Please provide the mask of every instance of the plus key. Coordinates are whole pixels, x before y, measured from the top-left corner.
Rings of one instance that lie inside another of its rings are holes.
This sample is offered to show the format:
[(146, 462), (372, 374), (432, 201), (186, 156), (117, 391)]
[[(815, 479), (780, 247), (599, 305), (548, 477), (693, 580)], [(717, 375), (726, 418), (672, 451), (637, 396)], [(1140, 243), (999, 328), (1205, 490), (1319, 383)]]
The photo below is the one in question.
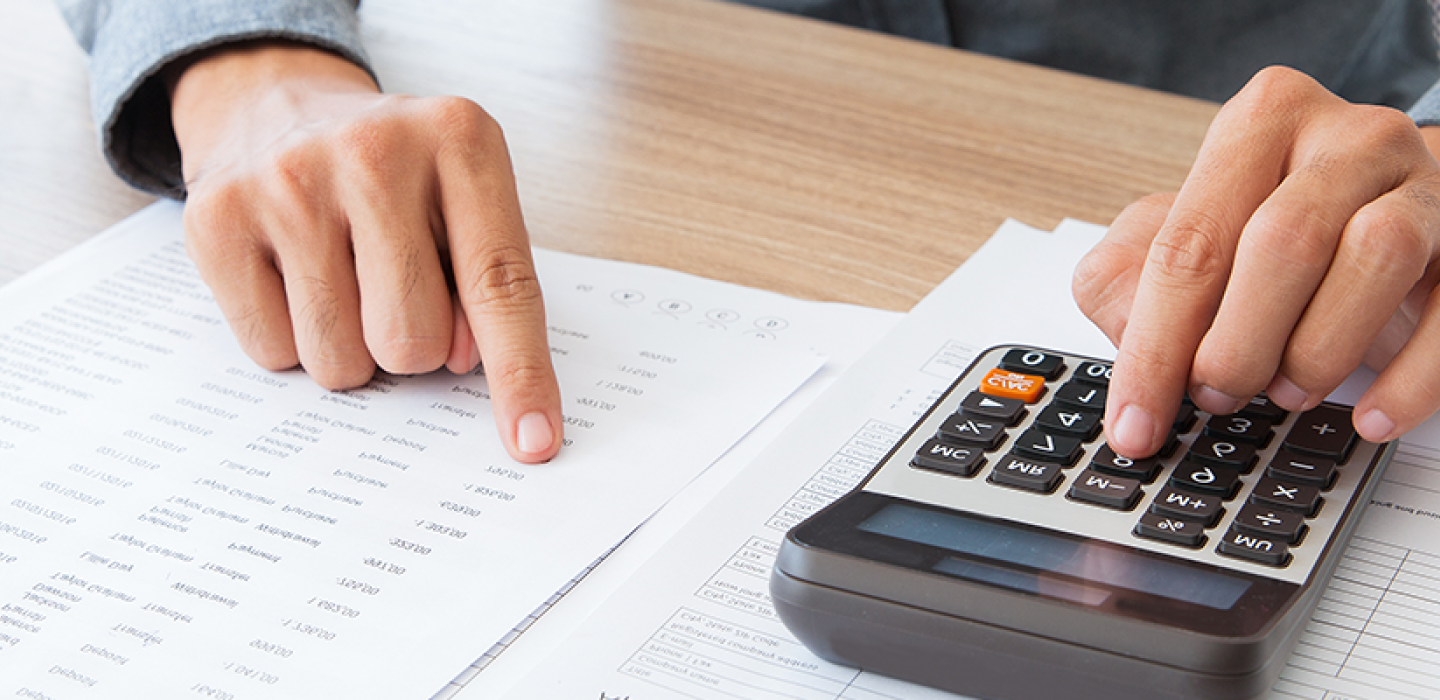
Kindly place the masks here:
[(1285, 438), (1284, 447), (1291, 450), (1326, 457), (1343, 465), (1358, 437), (1353, 429), (1350, 411), (1339, 407), (1322, 405), (1299, 416)]

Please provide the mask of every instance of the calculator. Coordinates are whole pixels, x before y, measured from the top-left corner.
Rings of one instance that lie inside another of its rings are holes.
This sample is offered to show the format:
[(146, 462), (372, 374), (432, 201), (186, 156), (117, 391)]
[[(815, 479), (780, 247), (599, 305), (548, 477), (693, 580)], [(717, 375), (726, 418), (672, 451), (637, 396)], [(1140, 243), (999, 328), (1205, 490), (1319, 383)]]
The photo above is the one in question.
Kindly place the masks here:
[(806, 646), (825, 659), (971, 696), (990, 698), (1253, 698), (1266, 694), (1285, 664), (1394, 450), (1394, 443), (1376, 444), (1358, 438), (1347, 406), (1327, 402), (1306, 412), (1286, 412), (1261, 395), (1233, 415), (1209, 415), (1183, 403), (1164, 450), (1150, 459), (1120, 457), (1104, 443), (1101, 424), (1112, 363), (1039, 348), (1003, 345), (983, 352), (855, 489), (792, 529), (781, 544), (769, 587), (779, 617)]

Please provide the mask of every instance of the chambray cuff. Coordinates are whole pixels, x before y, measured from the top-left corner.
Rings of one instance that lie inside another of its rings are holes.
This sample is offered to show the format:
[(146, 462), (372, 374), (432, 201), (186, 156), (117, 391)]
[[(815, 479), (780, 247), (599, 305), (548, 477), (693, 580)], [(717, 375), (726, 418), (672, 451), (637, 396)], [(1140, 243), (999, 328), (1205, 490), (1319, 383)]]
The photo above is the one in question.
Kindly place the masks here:
[(294, 40), (331, 50), (373, 73), (361, 45), (355, 0), (112, 0), (101, 10), (72, 23), (77, 38), (91, 50), (91, 104), (103, 151), (116, 174), (137, 188), (179, 200), (185, 194), (178, 146), (171, 122), (168, 93), (159, 74), (166, 65), (196, 51), (231, 42), (267, 38)]
[(1409, 116), (1420, 126), (1440, 126), (1440, 82), (1436, 82), (1408, 111)]

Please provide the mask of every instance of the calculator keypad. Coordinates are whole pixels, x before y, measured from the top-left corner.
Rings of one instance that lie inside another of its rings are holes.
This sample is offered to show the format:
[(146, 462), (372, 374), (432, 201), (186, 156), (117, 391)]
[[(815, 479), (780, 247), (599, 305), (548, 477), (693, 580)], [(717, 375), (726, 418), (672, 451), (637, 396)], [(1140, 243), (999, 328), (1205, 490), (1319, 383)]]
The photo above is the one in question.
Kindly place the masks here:
[[(1362, 442), (1352, 429), (1349, 409), (1328, 403), (1299, 415), (1289, 414), (1261, 395), (1233, 415), (1214, 416), (1198, 411), (1188, 400), (1180, 407), (1166, 451), (1144, 460), (1120, 456), (1103, 441), (1103, 413), (1111, 372), (1110, 363), (1026, 348), (990, 352), (970, 371), (977, 379), (956, 382), (962, 398), (942, 400), (947, 412), (920, 424), (933, 426), (908, 449), (907, 468), (958, 480), (967, 489), (999, 489), (1017, 496), (943, 488), (991, 515), (1005, 515), (991, 502), (1033, 497), (1030, 509), (1080, 509), (1063, 522), (1105, 522), (1094, 535), (1151, 549), (1168, 547), (1181, 556), (1220, 555), (1219, 559), (1285, 570), (1305, 548), (1323, 548), (1325, 536), (1313, 537), (1316, 526), (1327, 533), (1335, 518), (1322, 517), (1333, 498), (1346, 501), (1358, 486), (1357, 477), (1344, 478), (1346, 469), (1365, 470), (1369, 465), (1345, 466), (1360, 444), (1370, 456), (1381, 447)], [(1028, 520), (1024, 511), (1010, 517)], [(1343, 481), (1342, 493), (1332, 492)]]

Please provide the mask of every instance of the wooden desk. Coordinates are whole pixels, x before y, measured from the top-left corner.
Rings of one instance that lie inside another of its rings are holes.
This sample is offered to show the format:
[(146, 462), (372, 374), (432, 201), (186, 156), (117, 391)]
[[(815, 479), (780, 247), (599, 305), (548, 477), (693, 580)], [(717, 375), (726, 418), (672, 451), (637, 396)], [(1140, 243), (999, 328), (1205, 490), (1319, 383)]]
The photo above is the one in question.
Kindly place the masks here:
[[(1067, 215), (1104, 223), (1139, 195), (1179, 187), (1215, 105), (709, 0), (430, 0), (365, 0), (362, 15), (369, 51), (387, 89), (422, 94), (460, 93), (486, 106), (506, 129), (533, 242), (565, 251), (654, 264), (807, 298), (846, 301), (904, 311), (976, 249), (1007, 215), (1047, 228)], [(35, 0), (0, 0), (0, 283), (7, 282), (149, 202), (112, 176), (97, 149), (88, 110), (84, 59), (53, 5)]]

